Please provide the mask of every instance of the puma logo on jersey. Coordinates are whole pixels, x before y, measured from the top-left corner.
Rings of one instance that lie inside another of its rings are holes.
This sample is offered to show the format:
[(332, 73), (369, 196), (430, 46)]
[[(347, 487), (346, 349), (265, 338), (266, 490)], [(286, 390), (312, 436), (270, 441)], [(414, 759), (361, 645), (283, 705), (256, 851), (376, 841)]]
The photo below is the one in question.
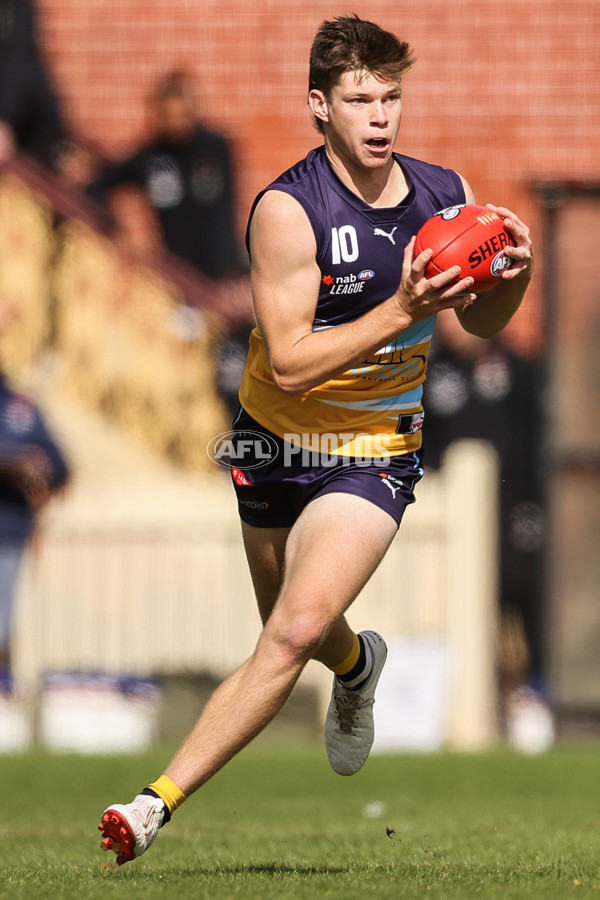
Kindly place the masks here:
[(374, 228), (374, 236), (384, 236), (389, 239), (391, 243), (395, 246), (395, 240), (393, 236), (395, 231), (398, 229), (395, 225), (391, 232), (387, 232), (380, 228)]
[(400, 480), (396, 478), (385, 473), (380, 473), (379, 477), (381, 478), (383, 483), (391, 490), (394, 499), (395, 499), (397, 491), (404, 487), (404, 483)]

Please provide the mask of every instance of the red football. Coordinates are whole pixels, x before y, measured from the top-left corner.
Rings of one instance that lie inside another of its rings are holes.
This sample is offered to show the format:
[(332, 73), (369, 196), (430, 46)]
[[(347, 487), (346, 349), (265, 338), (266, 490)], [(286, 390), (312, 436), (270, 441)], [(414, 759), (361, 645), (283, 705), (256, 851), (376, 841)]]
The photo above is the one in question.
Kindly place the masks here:
[(415, 256), (427, 248), (433, 249), (433, 255), (426, 268), (425, 274), (428, 279), (456, 265), (461, 267), (460, 279), (471, 275), (475, 280), (472, 290), (479, 291), (488, 288), (496, 283), (504, 270), (512, 266), (512, 260), (504, 254), (504, 248), (508, 245), (515, 246), (514, 240), (504, 227), (502, 217), (486, 207), (472, 204), (449, 207), (438, 212), (426, 222), (417, 233), (414, 252)]

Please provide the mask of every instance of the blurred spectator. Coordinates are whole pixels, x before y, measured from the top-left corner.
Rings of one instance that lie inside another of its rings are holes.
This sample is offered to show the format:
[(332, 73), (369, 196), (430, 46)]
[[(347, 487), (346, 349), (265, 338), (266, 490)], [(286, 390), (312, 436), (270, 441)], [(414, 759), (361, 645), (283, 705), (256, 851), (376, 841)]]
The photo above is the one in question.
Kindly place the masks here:
[(68, 475), (67, 464), (39, 410), (31, 399), (16, 391), (8, 384), (6, 378), (0, 373), (0, 690), (10, 692), (10, 632), (15, 586), (25, 548), (32, 535), (37, 513), (43, 508), (54, 493), (65, 485)]
[(134, 185), (142, 188), (145, 198), (159, 220), (166, 246), (175, 254), (209, 278), (217, 280), (238, 274), (241, 268), (246, 269), (236, 232), (234, 208), (235, 191), (231, 152), (227, 140), (198, 120), (195, 97), (190, 76), (183, 72), (172, 71), (161, 78), (152, 95), (153, 137), (130, 157), (106, 168), (87, 186), (89, 196), (102, 203), (113, 189), (125, 185)]
[(45, 165), (54, 169), (58, 168), (65, 140), (65, 133), (57, 98), (49, 79), (38, 48), (34, 8), (29, 0), (0, 0), (0, 163), (8, 161), (17, 150), (25, 151)]
[[(12, 689), (10, 635), (16, 583), (25, 549), (33, 534), (37, 515), (55, 493), (66, 484), (69, 474), (67, 463), (39, 409), (31, 399), (12, 387), (0, 370), (0, 694), (9, 695)], [(0, 306), (0, 329), (7, 327), (16, 314), (9, 304)]]
[[(227, 304), (231, 328), (224, 328), (216, 350), (216, 376), (217, 388), (227, 409), (232, 415), (237, 407), (237, 394), (247, 350), (248, 336), (254, 324), (251, 311), (247, 256), (238, 239), (235, 222), (235, 180), (231, 150), (227, 140), (199, 120), (191, 77), (185, 72), (171, 71), (159, 80), (151, 96), (153, 137), (131, 156), (121, 162), (108, 166), (87, 187), (88, 196), (103, 204), (114, 189), (127, 185), (138, 186), (159, 222), (165, 244), (170, 251), (203, 275), (221, 284), (222, 305)], [(183, 307), (173, 324), (178, 334), (194, 336), (199, 326), (198, 314), (192, 309)]]
[(426, 467), (439, 468), (446, 448), (456, 440), (469, 438), (486, 440), (496, 449), (499, 465), (499, 553), (501, 634), (514, 633), (515, 620), (524, 640), (527, 658), (499, 661), (502, 692), (506, 702), (506, 722), (509, 740), (520, 749), (534, 751), (546, 749), (553, 742), (553, 724), (548, 706), (544, 677), (544, 618), (542, 596), (542, 573), (544, 542), (544, 520), (539, 472), (540, 411), (537, 393), (537, 364), (510, 351), (501, 339), (485, 340), (466, 333), (451, 312), (437, 316), (436, 340), (429, 363), (424, 391), (424, 442)]

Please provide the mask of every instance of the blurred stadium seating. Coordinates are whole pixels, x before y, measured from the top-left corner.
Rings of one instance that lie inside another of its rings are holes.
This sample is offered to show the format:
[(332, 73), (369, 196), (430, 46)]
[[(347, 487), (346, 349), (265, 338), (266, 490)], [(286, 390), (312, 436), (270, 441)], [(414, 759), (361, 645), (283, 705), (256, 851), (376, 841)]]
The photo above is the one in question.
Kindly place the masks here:
[(100, 228), (92, 209), (32, 163), (21, 158), (0, 179), (0, 236), (3, 245), (0, 294), (19, 309), (19, 320), (0, 337), (0, 351), (7, 374), (21, 378), (41, 361), (52, 367), (53, 390), (71, 397), (106, 416), (149, 447), (178, 465), (197, 470), (207, 469), (210, 464), (204, 449), (210, 438), (226, 427), (225, 416), (214, 383), (213, 345), (228, 315), (235, 315), (235, 309), (221, 304), (218, 290), (198, 276), (191, 277), (183, 266), (165, 254), (157, 267), (126, 262)]

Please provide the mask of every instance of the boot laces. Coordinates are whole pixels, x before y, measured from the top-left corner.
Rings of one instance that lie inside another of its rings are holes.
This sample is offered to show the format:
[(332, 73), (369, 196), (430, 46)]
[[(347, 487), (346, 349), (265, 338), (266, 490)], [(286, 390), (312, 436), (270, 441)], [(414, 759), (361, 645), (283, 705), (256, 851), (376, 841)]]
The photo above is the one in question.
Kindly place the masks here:
[(374, 698), (365, 698), (358, 692), (347, 691), (343, 688), (336, 690), (335, 701), (338, 724), (338, 731), (345, 734), (354, 734), (353, 730), (356, 725), (355, 713), (360, 709), (365, 708), (374, 704)]

